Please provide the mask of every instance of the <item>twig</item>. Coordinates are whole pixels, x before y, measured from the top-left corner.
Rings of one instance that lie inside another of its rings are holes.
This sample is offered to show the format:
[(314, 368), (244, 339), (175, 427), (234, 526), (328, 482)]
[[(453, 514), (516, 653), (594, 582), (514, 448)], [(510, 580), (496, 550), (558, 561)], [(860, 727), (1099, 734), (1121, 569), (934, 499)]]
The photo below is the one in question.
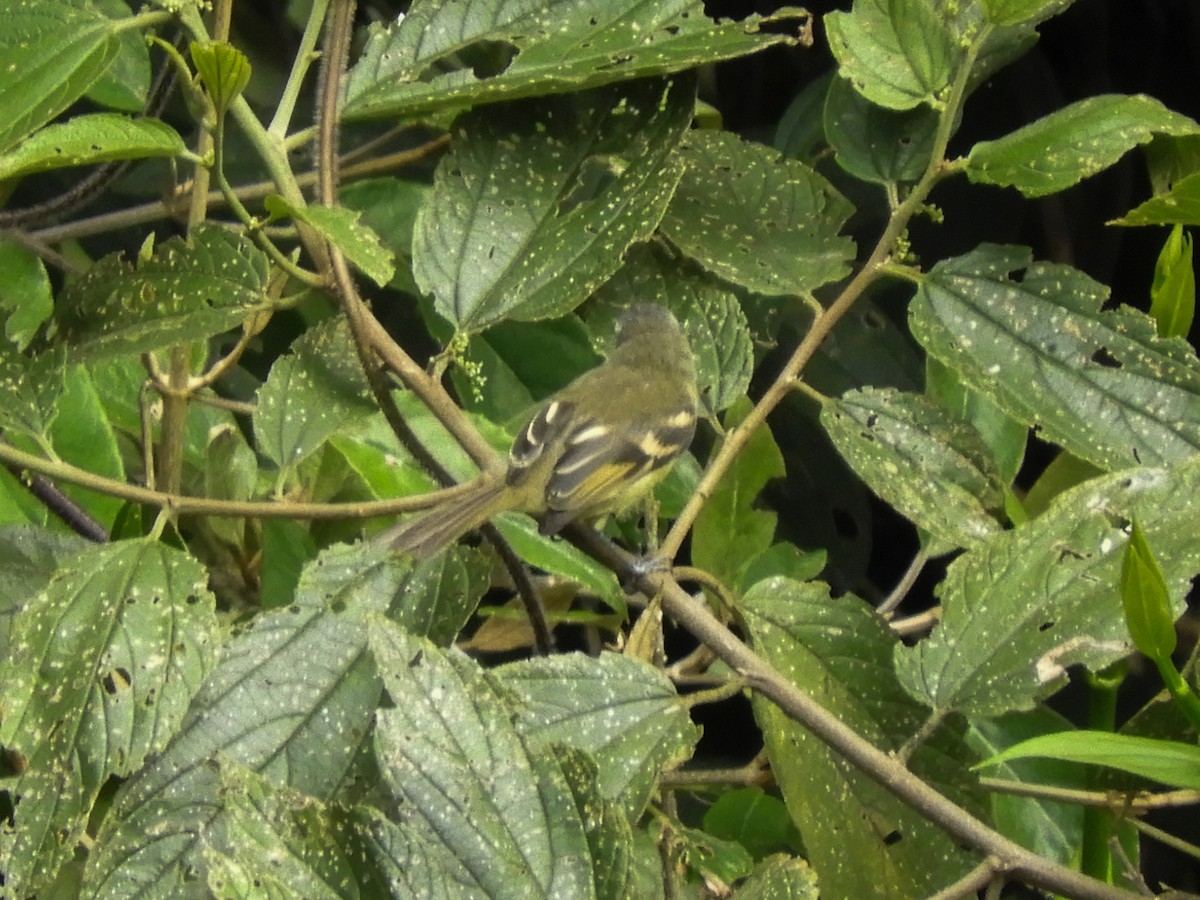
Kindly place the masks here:
[(131, 502), (149, 505), (180, 514), (196, 514), (231, 517), (268, 518), (290, 518), (310, 520), (358, 519), (395, 515), (427, 508), (460, 495), (466, 487), (461, 486), (414, 496), (386, 500), (339, 503), (307, 503), (283, 501), (238, 501), (196, 497), (151, 489), (104, 477), (61, 461), (45, 459), (0, 442), (0, 461), (19, 469), (40, 473), (55, 481), (65, 481)]

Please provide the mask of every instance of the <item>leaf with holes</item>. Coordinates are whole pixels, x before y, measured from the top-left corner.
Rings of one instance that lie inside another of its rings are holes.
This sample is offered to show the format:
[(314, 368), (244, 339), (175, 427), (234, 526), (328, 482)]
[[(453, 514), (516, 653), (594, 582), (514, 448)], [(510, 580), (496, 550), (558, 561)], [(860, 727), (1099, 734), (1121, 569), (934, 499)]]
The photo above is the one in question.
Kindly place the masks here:
[(414, 276), (422, 290), (433, 294), (437, 311), (462, 331), (476, 331), (504, 317), (528, 320), (558, 316), (574, 308), (618, 269), (629, 245), (651, 236), (679, 179), (679, 165), (671, 153), (693, 116), (694, 79), (683, 76), (675, 81), (651, 80), (620, 87), (489, 108), (460, 117), (455, 124), (453, 150), (440, 162), (429, 201), (419, 211), (413, 240)]
[(597, 4), (588, 0), (524, 3), (490, 0), (468, 5), (419, 0), (394, 24), (372, 27), (360, 60), (349, 72), (345, 113), (349, 118), (413, 116), (434, 111), (564, 92), (571, 93), (616, 82), (670, 74), (773, 46), (810, 42), (808, 12), (787, 6), (768, 16), (753, 15), (742, 21), (710, 21), (700, 0), (672, 0), (652, 4), (631, 0)]
[(364, 746), (382, 688), (366, 649), (365, 617), (383, 612), (409, 572), (408, 561), (382, 548), (342, 547), (330, 549), (305, 569), (292, 606), (260, 615), (225, 645), (220, 663), (203, 685), (173, 741), (163, 753), (121, 786), (90, 851), (84, 881), (83, 897), (188, 896), (188, 886), (208, 878), (202, 850), (220, 830), (218, 757), (243, 765), (268, 778), (319, 799), (326, 799), (341, 785)]
[(113, 113), (96, 113), (77, 116), (60, 124), (49, 125), (29, 137), (0, 157), (0, 180), (66, 167), (87, 166), (109, 161), (161, 157), (182, 157), (188, 152), (180, 135), (172, 128), (159, 120), (149, 118), (135, 119)]
[(132, 266), (117, 254), (103, 258), (64, 290), (56, 312), (60, 333), (70, 347), (72, 361), (88, 361), (120, 355), (151, 351), (182, 342), (202, 340), (237, 326), (254, 313), (271, 308), (266, 292), (269, 269), (267, 257), (244, 237), (215, 225), (200, 225), (186, 239), (172, 238), (157, 248), (151, 258)]
[(636, 659), (606, 652), (595, 658), (574, 654), (535, 658), (502, 666), (493, 673), (521, 701), (515, 725), (526, 738), (543, 745), (560, 744), (588, 752), (598, 766), (599, 791), (605, 798), (619, 802), (630, 822), (638, 820), (665, 770), (689, 758), (700, 734), (672, 685), (661, 672)]
[[(1101, 467), (1117, 469), (1136, 464), (1163, 465), (1188, 458), (1200, 449), (1200, 360), (1183, 340), (1157, 338), (1153, 321), (1133, 308), (1100, 309), (1108, 290), (1072, 267), (1032, 261), (1026, 248), (983, 245), (968, 254), (940, 262), (923, 278), (908, 313), (913, 334), (931, 355), (959, 373), (970, 386), (994, 400), (1008, 415), (1040, 429), (1044, 438)], [(1020, 280), (1010, 274), (1022, 270)]]
[(1003, 507), (1003, 489), (996, 464), (982, 438), (969, 424), (955, 419), (925, 397), (891, 390), (863, 389), (828, 401), (821, 409), (821, 423), (840, 453), (876, 494), (937, 539), (945, 550), (971, 545), (1001, 529), (996, 513)]
[(1149, 142), (1155, 135), (1183, 136), (1200, 132), (1200, 125), (1187, 117), (1170, 111), (1154, 98), (1142, 95), (1105, 95), (1090, 98), (1074, 103), (997, 140), (979, 142), (973, 146), (966, 160), (966, 173), (973, 182), (1015, 187), (1028, 197), (1042, 196), (1062, 190), (1110, 166), (1133, 147)]
[[(443, 651), (384, 620), (375, 620), (370, 629), (371, 650), (389, 696), (403, 701), (378, 713), (375, 741), (376, 755), (386, 785), (398, 807), (399, 827), (430, 848), (433, 868), (464, 887), (463, 895), (512, 898), (539, 896), (586, 897), (592, 894), (593, 868), (584, 824), (563, 771), (553, 755), (535, 747), (513, 724), (517, 706), (479, 665), (457, 650)], [(429, 879), (431, 873), (413, 871), (409, 878)]]
[(276, 785), (251, 770), (221, 758), (216, 762), (222, 808), (221, 829), (209, 830), (205, 858), (208, 869), (208, 885), (214, 898), (231, 900), (253, 896), (292, 897), (308, 900), (330, 900), (358, 896), (355, 868), (343, 849), (336, 823), (325, 806), (315, 798)]
[(60, 349), (45, 352), (33, 358), (17, 352), (5, 343), (0, 341), (0, 427), (37, 438), (46, 437), (58, 412), (58, 400), (64, 389), (64, 352)]
[(217, 622), (202, 566), (176, 549), (141, 539), (96, 547), (73, 557), (38, 596), (28, 598), (14, 620), (9, 651), (0, 671), (5, 714), (0, 730), (0, 745), (23, 759), (23, 769), (12, 790), (17, 799), (8, 826), (0, 831), (0, 866), (6, 873), (6, 889), (19, 896), (33, 895), (73, 853), (100, 788), (110, 775), (127, 776), (164, 747), (181, 723), (188, 705), (215, 661)]
[[(974, 858), (943, 832), (842, 759), (768, 700), (753, 697), (754, 715), (764, 733), (767, 752), (791, 816), (800, 831), (807, 857), (819, 875), (823, 895), (834, 897), (925, 897), (948, 885), (974, 865)], [(895, 751), (922, 725), (927, 712), (903, 692), (892, 671), (892, 654), (900, 640), (868, 605), (850, 594), (833, 599), (825, 586), (772, 577), (755, 585), (744, 595), (742, 609), (753, 646), (782, 674), (871, 743), (885, 751)], [(944, 728), (934, 738), (918, 747), (909, 761), (912, 770), (969, 809), (978, 805), (962, 760), (959, 736)]]
[(854, 243), (837, 233), (854, 210), (827, 180), (804, 163), (782, 157), (777, 151), (726, 132), (696, 131), (688, 134), (677, 153), (684, 166), (683, 176), (662, 221), (661, 232), (684, 253), (713, 274), (753, 292), (771, 295), (804, 293), (844, 276), (854, 255)]
[[(1153, 547), (1172, 597), (1182, 598), (1200, 565), (1200, 548), (1195, 540), (1195, 523), (1200, 515), (1200, 455), (1172, 469), (1139, 468), (1094, 479), (1059, 495), (1042, 515), (1012, 531), (1002, 532), (969, 549), (949, 566), (939, 594), (943, 610), (941, 620), (927, 639), (912, 647), (897, 647), (897, 671), (906, 690), (941, 714), (957, 711), (969, 716), (995, 716), (1013, 710), (1027, 709), (1062, 686), (1068, 666), (1082, 664), (1096, 670), (1127, 654), (1130, 648), (1120, 591), (1120, 576), (1130, 521), (1136, 517)], [(1182, 612), (1182, 601), (1172, 603), (1172, 618)]]
[(916, 181), (929, 165), (939, 116), (925, 105), (904, 111), (891, 110), (872, 103), (853, 89), (845, 79), (835, 78), (830, 85), (824, 108), (825, 134), (840, 166), (856, 178), (883, 184)]

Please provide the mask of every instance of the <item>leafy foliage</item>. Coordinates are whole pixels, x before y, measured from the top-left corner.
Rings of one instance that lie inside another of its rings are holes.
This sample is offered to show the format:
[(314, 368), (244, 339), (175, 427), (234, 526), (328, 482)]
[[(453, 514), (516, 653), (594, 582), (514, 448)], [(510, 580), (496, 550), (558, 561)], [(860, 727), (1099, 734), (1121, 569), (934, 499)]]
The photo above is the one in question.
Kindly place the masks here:
[[(1071, 0), (857, 0), (823, 17), (820, 47), (801, 8), (716, 21), (696, 1), (418, 0), (392, 21), (346, 22), (351, 4), (287, 3), (288, 41), (265, 49), (258, 3), (158, 2), (135, 13), (124, 0), (0, 0), (0, 767), (0, 893), (14, 897), (922, 897), (1010, 879), (1062, 896), (1106, 897), (1139, 854), (1113, 855), (1107, 836), (1134, 832), (1082, 763), (1189, 790), (1197, 787), (1195, 627), (1176, 629), (1200, 563), (1200, 361), (1191, 342), (1196, 286), (1188, 227), (1200, 223), (1200, 125), (1146, 92), (1108, 93), (991, 116), (995, 87)], [(641, 509), (590, 525), (649, 559), (627, 566), (585, 526), (549, 539), (526, 514), (498, 514), (485, 541), (414, 561), (378, 536), (440, 482), (497, 477), (533, 406), (608, 355), (615, 320), (634, 301), (666, 306), (680, 322), (696, 363), (700, 434)], [(1100, 275), (1074, 256), (1115, 209), (1063, 217), (1050, 254), (1005, 229), (1039, 196), (1066, 202), (1145, 150), (1154, 192), (1113, 224), (1175, 226), (1143, 268)], [(774, 131), (734, 129), (725, 62), (772, 48), (809, 72)], [(1136, 651), (1148, 657), (1139, 693), (1167, 692), (1126, 721), (1098, 719), (1105, 681)], [(1059, 715), (1067, 682), (1093, 694), (1088, 722)], [(1065, 803), (1055, 784), (1093, 799), (1087, 814)], [(748, 694), (735, 729), (718, 716)]]

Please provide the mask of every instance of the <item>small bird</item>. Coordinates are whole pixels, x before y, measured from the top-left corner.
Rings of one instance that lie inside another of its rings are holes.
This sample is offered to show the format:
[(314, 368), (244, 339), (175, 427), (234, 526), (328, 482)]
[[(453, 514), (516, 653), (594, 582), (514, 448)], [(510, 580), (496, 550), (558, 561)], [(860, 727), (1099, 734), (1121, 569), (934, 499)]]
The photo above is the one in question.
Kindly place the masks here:
[(690, 347), (676, 318), (665, 308), (649, 304), (634, 304), (619, 317), (614, 347), (606, 361), (575, 379), (542, 404), (515, 437), (506, 472), (479, 475), (463, 493), (399, 525), (380, 537), (396, 550), (420, 559), (430, 556), (504, 511), (521, 511), (541, 518), (541, 533), (554, 535), (574, 520), (589, 521), (627, 508), (648, 494), (668, 472), (673, 461), (690, 445), (696, 426), (698, 399), (695, 364)]

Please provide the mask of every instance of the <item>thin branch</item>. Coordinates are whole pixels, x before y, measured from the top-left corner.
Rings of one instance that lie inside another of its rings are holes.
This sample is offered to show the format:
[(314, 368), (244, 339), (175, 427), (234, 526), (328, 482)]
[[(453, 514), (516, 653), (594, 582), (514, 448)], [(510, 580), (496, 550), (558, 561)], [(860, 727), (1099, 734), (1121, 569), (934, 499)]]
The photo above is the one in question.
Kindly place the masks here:
[(917, 580), (929, 558), (922, 550), (916, 554), (900, 580), (889, 595), (879, 605), (876, 610), (880, 615), (889, 616), (903, 601)]
[(998, 870), (1035, 887), (1084, 900), (1129, 900), (1131, 893), (1103, 883), (1029, 851), (995, 831), (916, 776), (894, 758), (871, 744), (760, 657), (715, 618), (706, 605), (693, 599), (666, 572), (639, 573), (634, 559), (592, 529), (573, 529), (568, 532), (586, 552), (612, 568), (624, 582), (630, 582), (649, 597), (661, 592), (664, 611), (744, 678), (751, 687), (812, 734), (923, 817), (947, 832), (953, 839), (997, 860)]
[(197, 514), (228, 517), (273, 518), (290, 518), (310, 520), (360, 519), (394, 515), (427, 508), (441, 502), (455, 498), (469, 488), (460, 486), (414, 496), (387, 500), (338, 503), (309, 503), (282, 501), (234, 501), (191, 496), (155, 490), (104, 477), (64, 462), (45, 459), (0, 442), (0, 461), (17, 469), (40, 473), (53, 480), (75, 484), (134, 503), (146, 504), (181, 514)]

